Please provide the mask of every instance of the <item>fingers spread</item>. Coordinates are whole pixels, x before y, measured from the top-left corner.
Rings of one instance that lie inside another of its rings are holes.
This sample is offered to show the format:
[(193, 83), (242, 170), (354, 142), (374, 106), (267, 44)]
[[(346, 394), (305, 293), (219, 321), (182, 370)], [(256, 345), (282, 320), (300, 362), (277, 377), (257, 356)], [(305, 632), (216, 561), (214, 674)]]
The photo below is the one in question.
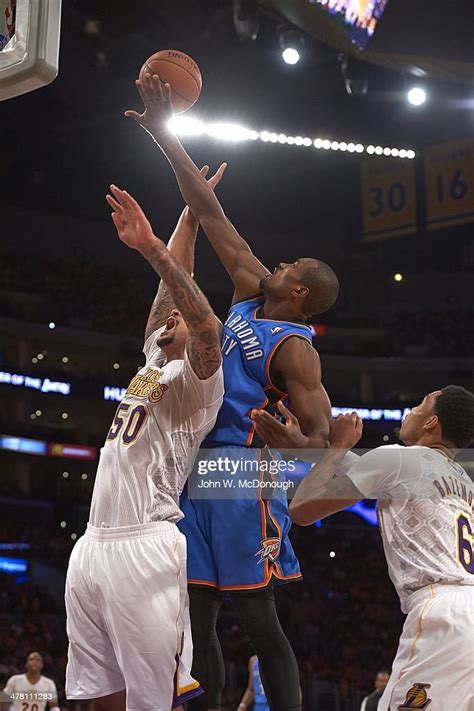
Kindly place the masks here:
[(114, 199), (111, 195), (107, 194), (106, 199), (108, 203), (113, 209), (114, 210), (118, 212), (122, 212), (123, 208), (118, 201)]
[(126, 206), (125, 193), (115, 185), (111, 184), (110, 189), (116, 201), (118, 202), (120, 210), (124, 209)]
[(166, 83), (164, 86), (164, 98), (167, 104), (171, 106), (172, 103), (171, 98), (171, 88), (170, 84)]
[(278, 408), (280, 412), (285, 418), (287, 422), (292, 423), (296, 422), (296, 420), (294, 416), (286, 406), (284, 405), (282, 400), (280, 400), (277, 404)]
[(111, 215), (113, 221), (118, 233), (120, 234), (122, 230), (123, 226), (123, 223), (118, 213), (114, 212)]
[[(143, 82), (139, 79), (137, 79), (135, 83), (136, 87), (141, 98), (144, 104), (145, 106), (146, 104), (147, 94), (146, 89)], [(145, 80), (146, 78), (147, 74), (146, 76), (145, 74)]]

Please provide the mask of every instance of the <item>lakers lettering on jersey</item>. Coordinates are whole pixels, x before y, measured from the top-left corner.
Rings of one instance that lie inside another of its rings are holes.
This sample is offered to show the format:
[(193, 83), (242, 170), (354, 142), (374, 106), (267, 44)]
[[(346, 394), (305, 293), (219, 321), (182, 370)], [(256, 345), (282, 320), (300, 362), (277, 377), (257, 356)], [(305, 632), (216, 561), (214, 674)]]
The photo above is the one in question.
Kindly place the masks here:
[(255, 433), (255, 427), (249, 416), (253, 408), (272, 408), (280, 399), (286, 397), (286, 393), (279, 389), (271, 380), (271, 363), (279, 348), (288, 338), (297, 337), (312, 342), (312, 332), (308, 325), (257, 318), (256, 314), (259, 308), (264, 302), (264, 297), (241, 302), (233, 305), (224, 325), (222, 339), (222, 348), (225, 394), (224, 401), (213, 430), (207, 438), (204, 446), (215, 447), (234, 445), (258, 447), (263, 445)]

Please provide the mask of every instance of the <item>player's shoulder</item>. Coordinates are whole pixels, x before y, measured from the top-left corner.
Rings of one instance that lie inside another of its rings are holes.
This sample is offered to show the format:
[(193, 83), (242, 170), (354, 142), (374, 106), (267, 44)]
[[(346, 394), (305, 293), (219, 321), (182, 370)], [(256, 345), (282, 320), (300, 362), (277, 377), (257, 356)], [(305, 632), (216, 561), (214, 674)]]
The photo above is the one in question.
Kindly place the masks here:
[(392, 444), (388, 445), (383, 445), (378, 447), (372, 451), (385, 461), (389, 461), (393, 463), (397, 462), (400, 467), (420, 459), (424, 454), (418, 450), (429, 448), (424, 447), (408, 446), (397, 444)]
[(307, 368), (321, 365), (319, 355), (309, 339), (299, 334), (287, 334), (275, 354), (274, 361), (275, 365), (280, 369), (287, 371), (297, 370), (301, 375), (308, 374)]
[(26, 678), (26, 675), (24, 674), (14, 674), (16, 675), (12, 675), (7, 681), (7, 684), (18, 682)]
[(54, 680), (46, 676), (42, 675), (41, 678), (42, 682), (45, 682), (49, 684), (50, 685), (54, 685), (55, 687), (55, 683)]

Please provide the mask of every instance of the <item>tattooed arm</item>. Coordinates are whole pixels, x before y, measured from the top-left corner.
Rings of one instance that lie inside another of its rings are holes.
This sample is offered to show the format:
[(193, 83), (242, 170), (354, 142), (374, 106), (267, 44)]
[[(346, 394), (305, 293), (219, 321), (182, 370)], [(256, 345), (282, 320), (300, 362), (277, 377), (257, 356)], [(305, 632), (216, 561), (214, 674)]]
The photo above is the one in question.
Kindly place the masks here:
[[(167, 246), (169, 251), (177, 261), (188, 273), (192, 275), (194, 268), (195, 244), (199, 223), (187, 205), (181, 215), (171, 238)], [(158, 291), (151, 308), (145, 332), (145, 341), (158, 328), (163, 325), (175, 306), (169, 290), (164, 281), (161, 281)], [(225, 169), (225, 165), (221, 165), (214, 175), (207, 180), (207, 184), (213, 191), (221, 180)], [(207, 175), (210, 167), (206, 165), (199, 171), (204, 179)]]
[(181, 314), (188, 328), (188, 340), (186, 348), (191, 366), (199, 379), (205, 380), (215, 373), (221, 364), (220, 341), (217, 322), (207, 299), (192, 278), (170, 253), (163, 242), (154, 235), (151, 226), (137, 202), (126, 192), (111, 185), (112, 196), (107, 194), (107, 201), (113, 209), (112, 218), (120, 238), (126, 245), (139, 251), (160, 276), (168, 289), (173, 302)]
[[(191, 212), (186, 206), (181, 214), (173, 234), (168, 243), (167, 248), (179, 264), (181, 264), (187, 273), (192, 274), (194, 267), (194, 259), (195, 245), (198, 228), (198, 223)], [(176, 308), (169, 290), (163, 279), (160, 284), (149, 314), (145, 332), (145, 342), (153, 332), (164, 324), (174, 308)]]
[(142, 252), (143, 256), (160, 275), (162, 279), (166, 284), (175, 305), (180, 312), (188, 328), (188, 339), (186, 348), (191, 366), (198, 377), (202, 380), (209, 378), (219, 367), (221, 362), (220, 341), (217, 322), (213, 311), (207, 299), (191, 276), (177, 263), (161, 241), (155, 238), (155, 242)]

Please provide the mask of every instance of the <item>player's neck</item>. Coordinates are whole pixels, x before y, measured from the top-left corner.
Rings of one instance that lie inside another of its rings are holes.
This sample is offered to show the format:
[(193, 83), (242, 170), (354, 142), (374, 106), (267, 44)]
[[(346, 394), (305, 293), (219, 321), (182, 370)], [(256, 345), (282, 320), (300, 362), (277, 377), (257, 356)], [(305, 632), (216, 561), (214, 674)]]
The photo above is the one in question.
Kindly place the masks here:
[(433, 440), (429, 438), (422, 437), (416, 444), (419, 446), (425, 446), (440, 452), (442, 454), (449, 459), (454, 460), (458, 450), (448, 443), (441, 441), (437, 440)]
[(431, 448), (434, 449), (442, 454), (447, 458), (451, 460), (454, 460), (456, 456), (457, 452), (457, 450), (449, 447), (444, 444), (441, 443), (437, 445), (431, 445)]
[(300, 314), (292, 312), (291, 308), (287, 302), (277, 301), (272, 300), (270, 297), (267, 297), (263, 305), (257, 315), (262, 318), (279, 321), (287, 321), (295, 323), (304, 323), (304, 320)]
[(168, 346), (161, 347), (164, 353), (166, 358), (166, 364), (174, 360), (184, 360), (184, 347), (178, 346), (180, 347), (173, 347), (173, 343)]
[(29, 683), (34, 684), (35, 684), (39, 681), (41, 677), (41, 673), (36, 673), (28, 672), (27, 670), (26, 675), (27, 679)]

